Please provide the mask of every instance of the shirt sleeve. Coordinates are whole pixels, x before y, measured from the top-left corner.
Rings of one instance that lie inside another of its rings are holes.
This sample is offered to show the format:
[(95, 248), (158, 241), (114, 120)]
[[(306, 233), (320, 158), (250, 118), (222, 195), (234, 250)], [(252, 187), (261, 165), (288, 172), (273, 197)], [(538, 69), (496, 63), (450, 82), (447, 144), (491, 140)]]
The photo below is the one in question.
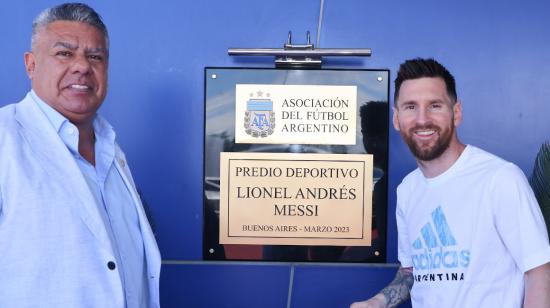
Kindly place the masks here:
[(497, 229), (505, 245), (510, 252), (518, 267), (524, 272), (536, 267), (544, 264), (550, 261), (550, 246), (546, 226), (540, 208), (532, 190), (524, 174), (518, 167), (513, 164), (509, 163), (496, 172), (492, 185), (492, 194), (497, 199), (493, 203), (493, 214)]
[(399, 186), (398, 188), (397, 199), (396, 214), (396, 218), (398, 233), (398, 259), (400, 262), (402, 267), (412, 267), (413, 265), (411, 258), (410, 244), (406, 222), (406, 218), (404, 214), (403, 209), (400, 203), (399, 192)]

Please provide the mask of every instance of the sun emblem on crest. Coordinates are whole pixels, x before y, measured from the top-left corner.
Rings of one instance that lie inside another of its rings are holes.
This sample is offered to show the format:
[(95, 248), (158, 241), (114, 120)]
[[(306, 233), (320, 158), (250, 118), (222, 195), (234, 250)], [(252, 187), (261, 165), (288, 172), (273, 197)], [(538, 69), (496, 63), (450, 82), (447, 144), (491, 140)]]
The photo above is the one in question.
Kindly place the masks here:
[(275, 124), (275, 113), (273, 110), (273, 102), (270, 97), (270, 93), (265, 93), (260, 90), (254, 93), (250, 93), (244, 117), (244, 124), (245, 132), (253, 137), (259, 137), (263, 138), (269, 136), (274, 132)]

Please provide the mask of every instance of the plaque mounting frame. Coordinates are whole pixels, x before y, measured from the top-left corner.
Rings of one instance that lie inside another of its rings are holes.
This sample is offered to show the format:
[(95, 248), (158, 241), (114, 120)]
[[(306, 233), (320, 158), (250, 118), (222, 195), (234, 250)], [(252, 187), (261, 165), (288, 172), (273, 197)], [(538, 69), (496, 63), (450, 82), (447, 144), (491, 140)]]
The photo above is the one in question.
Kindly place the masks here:
[(275, 56), (275, 68), (305, 68), (318, 69), (322, 67), (323, 57), (327, 56), (340, 57), (368, 57), (372, 55), (372, 48), (315, 48), (310, 38), (310, 32), (307, 30), (306, 39), (306, 44), (292, 44), (292, 34), (289, 30), (287, 40), (282, 48), (228, 48), (228, 55), (233, 56)]

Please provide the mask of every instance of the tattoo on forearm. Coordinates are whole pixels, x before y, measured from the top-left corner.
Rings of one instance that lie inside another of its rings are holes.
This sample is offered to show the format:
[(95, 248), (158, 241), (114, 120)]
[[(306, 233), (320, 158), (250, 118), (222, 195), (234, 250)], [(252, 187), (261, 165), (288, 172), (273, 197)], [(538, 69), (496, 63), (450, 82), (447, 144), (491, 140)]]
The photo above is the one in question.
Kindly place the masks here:
[(388, 286), (384, 288), (381, 292), (385, 297), (388, 304), (387, 307), (395, 307), (410, 297), (410, 291), (412, 287), (414, 281), (412, 271), (412, 269), (408, 269), (400, 268), (397, 273), (394, 279)]

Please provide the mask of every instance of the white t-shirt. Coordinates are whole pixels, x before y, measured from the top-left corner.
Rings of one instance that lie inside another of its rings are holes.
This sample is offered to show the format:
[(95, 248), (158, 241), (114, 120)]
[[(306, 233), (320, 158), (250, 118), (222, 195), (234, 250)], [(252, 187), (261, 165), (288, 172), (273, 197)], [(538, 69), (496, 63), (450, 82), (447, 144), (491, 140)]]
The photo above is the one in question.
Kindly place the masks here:
[(457, 161), (444, 173), (434, 178), (425, 178), (420, 170), (416, 169), (404, 178), (397, 191), (398, 258), (403, 267), (413, 267), (414, 283), (411, 293), (412, 307), (467, 307), (481, 307), (516, 308), (522, 306), (524, 291), (524, 272), (550, 261), (550, 247), (545, 224), (535, 197), (523, 173), (518, 167), (474, 146), (467, 146)]

